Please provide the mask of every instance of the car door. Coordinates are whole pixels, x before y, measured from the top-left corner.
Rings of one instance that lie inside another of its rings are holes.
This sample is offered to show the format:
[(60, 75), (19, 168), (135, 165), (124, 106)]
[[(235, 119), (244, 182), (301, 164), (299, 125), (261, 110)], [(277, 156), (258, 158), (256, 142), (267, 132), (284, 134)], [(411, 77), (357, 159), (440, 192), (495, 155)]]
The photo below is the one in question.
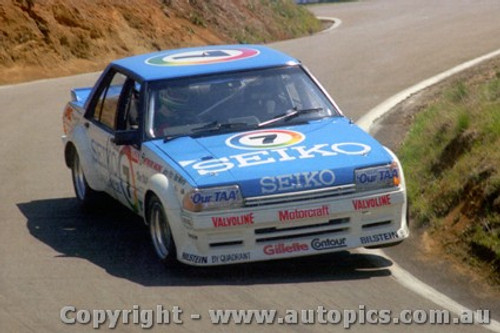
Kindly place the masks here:
[[(139, 199), (143, 196), (139, 193), (137, 181), (137, 176), (140, 166), (140, 146), (139, 142), (131, 144), (117, 145), (112, 137), (108, 144), (108, 159), (110, 180), (113, 185), (114, 193), (116, 198), (135, 212), (139, 212), (142, 206)], [(130, 78), (127, 78), (123, 86), (118, 103), (116, 117), (116, 131), (140, 131), (140, 97), (141, 85), (137, 82)]]
[(105, 191), (112, 195), (114, 190), (115, 184), (111, 183), (109, 175), (109, 146), (110, 140), (116, 127), (116, 117), (119, 97), (123, 88), (123, 85), (126, 80), (126, 76), (110, 69), (98, 87), (90, 102), (85, 115), (87, 122), (84, 124), (87, 129), (93, 166), (97, 172), (98, 179), (101, 183), (106, 184)]

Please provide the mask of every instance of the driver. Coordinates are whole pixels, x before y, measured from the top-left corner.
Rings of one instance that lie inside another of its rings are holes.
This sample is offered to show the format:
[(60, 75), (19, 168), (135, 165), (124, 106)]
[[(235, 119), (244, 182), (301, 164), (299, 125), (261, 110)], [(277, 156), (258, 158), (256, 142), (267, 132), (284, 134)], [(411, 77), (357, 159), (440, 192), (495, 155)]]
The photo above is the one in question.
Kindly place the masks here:
[(188, 124), (193, 115), (193, 109), (189, 103), (190, 96), (189, 93), (189, 87), (185, 86), (172, 86), (158, 91), (157, 105), (155, 108), (154, 125), (156, 136), (162, 136), (167, 128), (184, 125)]

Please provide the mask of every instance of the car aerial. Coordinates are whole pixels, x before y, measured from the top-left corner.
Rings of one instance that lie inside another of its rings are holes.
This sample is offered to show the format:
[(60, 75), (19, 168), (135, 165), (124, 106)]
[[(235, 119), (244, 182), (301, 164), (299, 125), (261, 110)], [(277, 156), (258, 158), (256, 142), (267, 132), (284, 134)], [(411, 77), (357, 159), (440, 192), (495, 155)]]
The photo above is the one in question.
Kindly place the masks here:
[(100, 192), (107, 193), (143, 218), (149, 228), (155, 251), (162, 261), (170, 263), (176, 260), (190, 265), (216, 265), (305, 256), (364, 247), (380, 247), (398, 244), (409, 236), (406, 213), (407, 201), (403, 171), (397, 157), (346, 117), (318, 81), (297, 59), (268, 47), (257, 45), (219, 45), (163, 51), (116, 60), (109, 64), (93, 87), (73, 89), (63, 113), (63, 137), (65, 161), (71, 172), (76, 198), (88, 209), (101, 199)]

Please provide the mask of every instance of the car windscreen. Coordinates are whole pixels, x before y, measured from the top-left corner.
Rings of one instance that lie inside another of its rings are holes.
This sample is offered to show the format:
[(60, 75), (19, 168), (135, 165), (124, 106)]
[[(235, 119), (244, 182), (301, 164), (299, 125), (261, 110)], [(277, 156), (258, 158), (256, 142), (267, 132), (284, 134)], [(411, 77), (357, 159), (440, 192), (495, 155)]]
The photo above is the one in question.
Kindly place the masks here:
[(318, 86), (300, 66), (283, 67), (230, 73), (199, 77), (160, 81), (151, 84), (149, 110), (148, 132), (151, 137), (171, 137), (187, 135), (202, 135), (225, 131), (243, 130), (268, 126), (277, 126), (310, 121), (340, 115), (332, 103)]

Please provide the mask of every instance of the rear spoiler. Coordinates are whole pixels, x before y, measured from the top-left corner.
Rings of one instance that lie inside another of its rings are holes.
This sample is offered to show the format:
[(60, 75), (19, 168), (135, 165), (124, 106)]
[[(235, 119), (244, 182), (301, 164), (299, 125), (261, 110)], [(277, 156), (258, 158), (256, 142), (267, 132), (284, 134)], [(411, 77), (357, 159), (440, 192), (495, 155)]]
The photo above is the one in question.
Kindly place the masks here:
[(91, 92), (92, 88), (76, 88), (71, 90), (71, 101), (82, 106), (84, 105)]

